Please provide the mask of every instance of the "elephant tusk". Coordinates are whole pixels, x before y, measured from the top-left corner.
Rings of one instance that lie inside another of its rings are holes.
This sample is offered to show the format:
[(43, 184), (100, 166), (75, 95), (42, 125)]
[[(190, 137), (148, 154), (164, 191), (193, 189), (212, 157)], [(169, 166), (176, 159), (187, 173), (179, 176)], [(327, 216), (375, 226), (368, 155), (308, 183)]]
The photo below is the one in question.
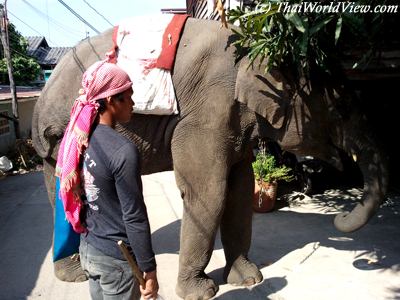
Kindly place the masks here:
[(354, 162), (357, 162), (357, 158), (358, 159), (356, 154), (352, 154), (352, 158)]

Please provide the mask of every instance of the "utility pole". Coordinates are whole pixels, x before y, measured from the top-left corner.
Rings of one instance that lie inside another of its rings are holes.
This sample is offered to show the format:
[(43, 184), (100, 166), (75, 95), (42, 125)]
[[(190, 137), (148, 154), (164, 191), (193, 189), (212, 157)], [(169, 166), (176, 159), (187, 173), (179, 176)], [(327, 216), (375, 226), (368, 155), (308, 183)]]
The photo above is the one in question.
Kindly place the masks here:
[(16, 138), (19, 139), (20, 137), (19, 126), (19, 122), (18, 105), (17, 98), (16, 89), (13, 76), (13, 70), (12, 66), (10, 50), (9, 46), (8, 25), (7, 8), (6, 3), (7, 5), (7, 0), (5, 0), (4, 5), (0, 4), (0, 18), (1, 32), (0, 36), (4, 51), (5, 57), (6, 58), (9, 77), (10, 84), (10, 88), (12, 100), (12, 106), (13, 120)]

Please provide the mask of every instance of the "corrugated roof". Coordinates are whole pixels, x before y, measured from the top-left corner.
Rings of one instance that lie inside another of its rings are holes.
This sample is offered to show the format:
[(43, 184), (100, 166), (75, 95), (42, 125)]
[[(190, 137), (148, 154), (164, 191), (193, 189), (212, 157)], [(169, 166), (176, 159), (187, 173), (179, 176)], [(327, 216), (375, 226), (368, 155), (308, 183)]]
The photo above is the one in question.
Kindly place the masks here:
[(49, 47), (45, 38), (38, 36), (30, 36), (26, 38), (29, 44), (27, 49), (29, 55), (35, 57), (40, 65), (54, 65), (58, 63), (62, 56), (66, 54), (71, 48), (69, 47)]
[(54, 47), (52, 48), (51, 48), (44, 60), (44, 63), (47, 64), (57, 64), (60, 60), (71, 48), (69, 47)]
[(47, 42), (43, 36), (27, 36), (29, 37), (24, 37), (27, 39), (28, 43), (28, 52), (37, 50), (40, 46), (45, 48), (49, 48), (49, 46), (47, 43)]

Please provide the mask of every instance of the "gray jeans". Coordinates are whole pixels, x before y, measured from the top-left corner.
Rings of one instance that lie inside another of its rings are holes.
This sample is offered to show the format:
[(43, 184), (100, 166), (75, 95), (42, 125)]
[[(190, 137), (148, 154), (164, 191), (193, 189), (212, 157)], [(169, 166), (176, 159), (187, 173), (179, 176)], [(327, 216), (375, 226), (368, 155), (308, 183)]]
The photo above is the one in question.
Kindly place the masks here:
[(140, 299), (140, 294), (139, 285), (136, 279), (134, 278), (132, 270), (127, 261), (117, 259), (106, 255), (89, 244), (81, 237), (79, 252), (80, 250), (80, 255), (81, 265), (83, 269), (89, 277), (89, 287), (91, 298), (94, 300), (133, 300)]

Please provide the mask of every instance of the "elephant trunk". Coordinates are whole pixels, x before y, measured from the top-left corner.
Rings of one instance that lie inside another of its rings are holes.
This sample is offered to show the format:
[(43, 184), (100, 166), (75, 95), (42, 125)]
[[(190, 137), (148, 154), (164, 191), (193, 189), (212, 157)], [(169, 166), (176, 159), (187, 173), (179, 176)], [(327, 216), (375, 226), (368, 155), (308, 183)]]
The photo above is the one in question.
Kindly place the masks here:
[[(55, 160), (57, 159), (57, 155), (59, 142), (63, 135), (66, 125), (69, 115), (65, 116), (54, 111), (54, 107), (47, 98), (47, 85), (44, 89), (35, 106), (32, 118), (32, 137), (33, 145), (38, 155), (44, 159), (51, 158)], [(69, 112), (70, 108), (67, 103), (67, 107), (64, 109), (59, 110)], [(46, 105), (46, 102), (51, 104)]]
[(32, 118), (32, 133), (31, 131), (33, 145), (37, 153), (40, 157), (45, 158), (49, 156), (49, 147), (46, 147), (47, 141), (43, 141), (43, 137), (44, 133), (40, 131), (39, 127), (40, 111), (41, 106), (39, 105), (35, 105), (35, 106)]
[(356, 160), (363, 175), (364, 183), (364, 188), (361, 200), (351, 212), (345, 212), (337, 215), (334, 221), (335, 227), (342, 232), (351, 232), (360, 228), (365, 225), (378, 209), (384, 198), (387, 190), (388, 182), (388, 168), (386, 158), (382, 151), (376, 144), (372, 138), (364, 133), (356, 133), (352, 130), (352, 135), (345, 135), (343, 139), (343, 149)]

